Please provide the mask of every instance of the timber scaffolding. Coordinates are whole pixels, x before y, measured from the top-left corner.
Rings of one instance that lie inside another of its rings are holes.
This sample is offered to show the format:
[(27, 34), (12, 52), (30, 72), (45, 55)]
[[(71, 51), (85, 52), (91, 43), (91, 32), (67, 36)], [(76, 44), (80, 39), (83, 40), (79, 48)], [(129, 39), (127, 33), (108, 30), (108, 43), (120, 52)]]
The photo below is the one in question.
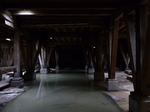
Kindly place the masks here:
[[(105, 82), (104, 73), (104, 68), (107, 62), (108, 74), (108, 78), (106, 81), (108, 86), (108, 90), (117, 90), (117, 86), (118, 82), (115, 78), (115, 73), (118, 60), (116, 59), (122, 58), (126, 69), (131, 69), (133, 78), (134, 90), (129, 97), (130, 101), (129, 106), (130, 104), (129, 110), (132, 112), (146, 112), (150, 111), (149, 107), (150, 85), (150, 49), (150, 40), (149, 36), (150, 24), (150, 9), (149, 0), (96, 0), (92, 1), (80, 0), (74, 0), (70, 1), (62, 0), (50, 0), (45, 1), (41, 0), (28, 0), (24, 1), (14, 0), (0, 0), (0, 35), (1, 55), (0, 53), (1, 61), (1, 66), (7, 65), (8, 66), (16, 66), (14, 77), (12, 80), (14, 86), (18, 86), (23, 84), (23, 80), (31, 80), (35, 79), (35, 67), (39, 64), (41, 73), (48, 73), (51, 62), (54, 62), (56, 66), (56, 70), (58, 70), (61, 59), (60, 51), (63, 49), (75, 49), (85, 56), (84, 61), (88, 73), (94, 73), (94, 80), (100, 82)], [(21, 77), (22, 69), (26, 71), (23, 78)], [(51, 56), (55, 56), (55, 61), (53, 61)], [(119, 53), (123, 56), (118, 55)], [(76, 60), (75, 62), (79, 65)]]

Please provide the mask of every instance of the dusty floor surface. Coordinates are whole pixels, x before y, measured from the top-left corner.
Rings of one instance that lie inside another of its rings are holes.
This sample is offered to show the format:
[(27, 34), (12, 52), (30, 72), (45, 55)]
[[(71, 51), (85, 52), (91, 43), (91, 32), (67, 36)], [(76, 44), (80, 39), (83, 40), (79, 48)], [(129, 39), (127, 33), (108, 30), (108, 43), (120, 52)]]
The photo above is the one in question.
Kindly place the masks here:
[[(127, 80), (127, 77), (130, 76), (126, 74), (122, 71), (123, 72), (116, 72), (116, 79), (118, 79), (118, 92), (114, 92), (102, 91), (105, 93), (111, 96), (116, 102), (124, 111), (125, 112), (130, 112), (128, 111), (129, 109), (129, 99), (130, 91), (131, 91), (135, 90), (133, 89), (133, 85), (131, 81)], [(105, 73), (105, 77), (108, 77), (108, 75), (109, 74)]]
[(0, 111), (3, 106), (4, 106), (10, 101), (18, 96), (22, 93), (28, 90), (29, 88), (30, 87), (26, 87), (26, 86), (22, 88), (10, 87), (9, 87), (0, 91)]
[[(105, 90), (103, 91), (102, 92), (112, 97), (124, 112), (128, 112), (128, 97), (130, 93), (130, 91), (133, 91), (133, 84), (128, 80), (127, 79), (127, 75), (123, 72), (117, 72), (116, 75), (116, 80), (117, 78), (119, 82), (118, 86), (119, 90), (118, 92), (109, 92)], [(25, 87), (20, 89), (18, 88), (14, 88), (10, 87), (5, 89), (1, 91), (0, 92), (0, 108), (8, 102), (15, 98), (15, 97), (19, 95), (25, 91), (29, 89), (29, 87)], [(108, 76), (108, 75), (106, 72), (105, 75), (106, 79)], [(90, 77), (93, 77), (93, 75), (89, 75), (90, 78), (93, 79)], [(91, 86), (93, 86), (92, 84), (91, 82)]]

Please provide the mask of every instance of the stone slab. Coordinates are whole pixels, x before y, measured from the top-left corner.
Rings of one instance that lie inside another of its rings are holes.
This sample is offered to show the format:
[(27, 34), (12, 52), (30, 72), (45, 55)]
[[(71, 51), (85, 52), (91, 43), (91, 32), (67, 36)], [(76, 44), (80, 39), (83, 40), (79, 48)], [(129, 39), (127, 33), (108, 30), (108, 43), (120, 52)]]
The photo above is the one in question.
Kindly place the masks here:
[(118, 80), (114, 79), (107, 79), (106, 82), (107, 90), (110, 91), (118, 91)]
[(16, 81), (22, 80), (22, 77), (17, 77), (19, 78), (14, 78), (11, 80)]
[(9, 82), (5, 80), (4, 81), (0, 81), (0, 88), (2, 88), (8, 86), (9, 86)]

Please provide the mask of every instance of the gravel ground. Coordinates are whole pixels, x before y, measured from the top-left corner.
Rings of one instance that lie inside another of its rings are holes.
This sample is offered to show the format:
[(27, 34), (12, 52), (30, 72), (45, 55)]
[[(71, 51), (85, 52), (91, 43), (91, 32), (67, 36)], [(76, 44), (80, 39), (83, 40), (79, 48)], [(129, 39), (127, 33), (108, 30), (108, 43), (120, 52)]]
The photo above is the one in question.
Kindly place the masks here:
[(6, 102), (7, 103), (18, 96), (22, 93), (29, 89), (29, 87), (26, 87), (26, 86), (22, 88), (13, 87), (9, 87), (0, 91), (0, 110), (5, 104), (6, 106)]

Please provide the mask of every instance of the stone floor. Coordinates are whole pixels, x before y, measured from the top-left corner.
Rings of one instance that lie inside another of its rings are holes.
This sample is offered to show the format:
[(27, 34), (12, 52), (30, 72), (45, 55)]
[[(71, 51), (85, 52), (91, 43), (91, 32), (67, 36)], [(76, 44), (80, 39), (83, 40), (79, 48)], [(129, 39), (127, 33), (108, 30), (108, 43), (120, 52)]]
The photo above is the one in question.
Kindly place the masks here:
[[(9, 102), (9, 100), (13, 99), (14, 97), (6, 98), (8, 97), (3, 97), (3, 101), (1, 97), (0, 96), (0, 101), (5, 102), (6, 105), (2, 108), (1, 112), (42, 112), (40, 111), (47, 112), (51, 111), (54, 112), (62, 112), (66, 111), (75, 112), (79, 111), (80, 112), (100, 112), (98, 111), (107, 112), (128, 112), (128, 97), (130, 93), (130, 91), (133, 91), (133, 87), (132, 83), (128, 80), (126, 79), (127, 75), (122, 72), (118, 72), (116, 73), (116, 77), (119, 81), (119, 91), (117, 92), (108, 92), (105, 88), (95, 87), (93, 81), (93, 75), (91, 74), (84, 74), (83, 71), (71, 73), (66, 71), (65, 73), (63, 72), (47, 74), (37, 74), (37, 79), (34, 81), (26, 83), (26, 86), (20, 90), (17, 87), (15, 91), (15, 89), (11, 88), (1, 91), (0, 95), (1, 94), (5, 94), (4, 95), (9, 97), (8, 93), (12, 93), (13, 95), (11, 96), (18, 96), (20, 93), (21, 95), (15, 99)], [(105, 73), (105, 77), (108, 77), (107, 73)], [(22, 94), (21, 94), (23, 91), (27, 91)], [(30, 90), (27, 90), (29, 86)], [(9, 90), (12, 92), (8, 92)]]

